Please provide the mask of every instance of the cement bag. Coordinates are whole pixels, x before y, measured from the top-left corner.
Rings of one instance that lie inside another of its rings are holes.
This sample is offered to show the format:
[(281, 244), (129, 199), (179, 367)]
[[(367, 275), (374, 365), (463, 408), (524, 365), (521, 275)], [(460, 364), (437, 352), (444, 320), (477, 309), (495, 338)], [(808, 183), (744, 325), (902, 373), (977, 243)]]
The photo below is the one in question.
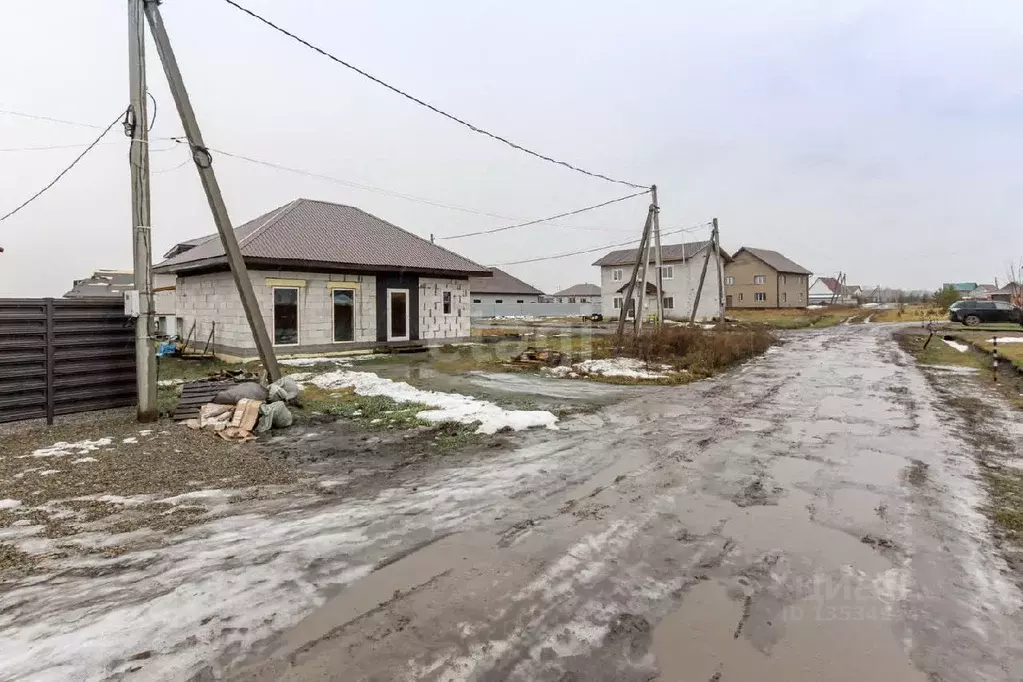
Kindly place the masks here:
[(265, 401), (268, 395), (267, 390), (258, 383), (254, 382), (244, 382), (235, 385), (217, 394), (213, 400), (214, 403), (224, 405), (235, 405), (242, 399), (249, 399), (259, 401)]
[(271, 384), (268, 390), (268, 402), (279, 402), (277, 401), (289, 402), (295, 399), (299, 394), (300, 388), (295, 380), (289, 377), (283, 377), (283, 378)]
[(260, 414), (258, 422), (255, 427), (255, 431), (258, 433), (266, 432), (272, 428), (276, 429), (290, 427), (293, 422), (293, 417), (284, 402), (279, 401), (270, 403), (263, 403), (259, 409)]

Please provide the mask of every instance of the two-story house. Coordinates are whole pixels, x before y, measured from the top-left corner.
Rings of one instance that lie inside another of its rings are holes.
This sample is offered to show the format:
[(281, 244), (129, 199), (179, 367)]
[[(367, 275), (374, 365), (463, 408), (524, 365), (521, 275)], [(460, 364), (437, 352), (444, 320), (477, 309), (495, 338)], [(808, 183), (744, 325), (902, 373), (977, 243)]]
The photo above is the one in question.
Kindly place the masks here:
[[(662, 245), (662, 291), (658, 292), (654, 268), (651, 266), (645, 293), (645, 310), (649, 315), (656, 311), (657, 296), (661, 295), (665, 318), (684, 319), (692, 314), (701, 273), (711, 241)], [(601, 298), (602, 314), (609, 319), (621, 317), (625, 294), (637, 254), (637, 249), (626, 249), (611, 252), (594, 263), (601, 271)], [(715, 263), (712, 251), (697, 311), (697, 319), (707, 319), (718, 315), (721, 283), (716, 273), (723, 271), (730, 258), (725, 252), (719, 254), (720, 271)], [(634, 304), (639, 300), (643, 271), (642, 265), (632, 299)], [(635, 304), (627, 313), (628, 318), (635, 315)]]
[(725, 288), (726, 308), (802, 308), (808, 306), (810, 271), (775, 251), (742, 246), (731, 258), (725, 269)]

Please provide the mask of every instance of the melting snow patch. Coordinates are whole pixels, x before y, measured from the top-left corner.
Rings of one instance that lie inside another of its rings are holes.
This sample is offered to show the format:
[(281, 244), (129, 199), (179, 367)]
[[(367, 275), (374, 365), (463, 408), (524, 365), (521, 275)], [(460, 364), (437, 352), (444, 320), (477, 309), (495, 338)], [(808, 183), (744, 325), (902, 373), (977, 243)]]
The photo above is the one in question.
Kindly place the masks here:
[(157, 381), (158, 386), (165, 386), (163, 387), (172, 386), (176, 386), (185, 383), (184, 379), (174, 378), (176, 379), (166, 379)]
[(62, 472), (60, 471), (62, 470), (52, 469), (49, 469), (39, 472), (38, 476), (48, 476)]
[(72, 464), (76, 464), (96, 462), (99, 461), (95, 458), (91, 457), (83, 457), (71, 461)]
[(138, 441), (137, 437), (127, 437), (122, 440), (122, 443), (127, 444), (133, 444), (138, 442)]
[(108, 437), (104, 437), (96, 440), (85, 440), (72, 443), (60, 442), (54, 444), (46, 448), (37, 449), (30, 454), (21, 457), (61, 457), (73, 454), (85, 454), (96, 450), (102, 447), (111, 445), (113, 441)]
[(467, 424), (479, 421), (478, 433), (492, 434), (505, 427), (520, 430), (538, 426), (556, 428), (557, 417), (548, 411), (508, 410), (490, 402), (458, 394), (417, 389), (406, 383), (393, 381), (371, 373), (339, 370), (314, 377), (310, 383), (325, 389), (351, 387), (358, 395), (371, 396), (386, 396), (400, 403), (422, 403), (434, 408), (417, 414), (418, 418), (433, 422), (455, 422)]
[(999, 344), (1010, 343), (1023, 343), (1023, 337), (1000, 337), (993, 340)]
[(951, 347), (959, 352), (964, 352), (968, 351), (969, 347), (965, 344), (952, 340), (947, 339), (943, 339), (944, 343)]
[(205, 490), (199, 490), (185, 493), (159, 500), (160, 503), (178, 504), (190, 501), (201, 500), (206, 500), (218, 498), (226, 498), (237, 493), (238, 491), (217, 489), (209, 489)]
[(670, 366), (664, 365), (656, 366), (658, 371), (652, 371), (644, 361), (634, 358), (615, 358), (599, 360), (587, 360), (576, 364), (572, 367), (580, 374), (596, 374), (611, 377), (621, 377), (641, 379), (663, 379), (668, 377), (667, 372), (671, 370)]
[(0, 499), (0, 509), (9, 509), (18, 507), (22, 504), (20, 500), (8, 499)]
[(143, 436), (147, 436), (151, 435), (154, 431), (147, 429), (146, 429), (138, 431), (139, 435)]

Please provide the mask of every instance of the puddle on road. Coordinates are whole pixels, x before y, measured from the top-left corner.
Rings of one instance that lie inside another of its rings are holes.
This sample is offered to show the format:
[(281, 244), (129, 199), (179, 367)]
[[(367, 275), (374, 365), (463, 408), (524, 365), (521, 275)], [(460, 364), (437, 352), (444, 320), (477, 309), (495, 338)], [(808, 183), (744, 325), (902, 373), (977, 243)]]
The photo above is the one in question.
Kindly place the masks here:
[(730, 599), (724, 585), (708, 582), (693, 588), (686, 596), (681, 607), (666, 617), (653, 631), (653, 650), (661, 672), (657, 682), (687, 682), (756, 680), (760, 682), (861, 682), (869, 679), (904, 682), (926, 682), (926, 677), (914, 668), (893, 634), (886, 605), (876, 597), (858, 599), (839, 595), (825, 601), (814, 598), (799, 601), (783, 609), (781, 623), (768, 622), (763, 625), (781, 630), (782, 636), (767, 654), (755, 648), (756, 627), (751, 618), (742, 629), (744, 602)]
[(822, 463), (795, 457), (781, 456), (771, 459), (770, 472), (773, 478), (781, 484), (788, 486), (803, 484), (812, 480), (824, 467)]
[(909, 462), (904, 457), (873, 450), (866, 450), (852, 455), (848, 455), (846, 465), (842, 471), (846, 479), (862, 485), (889, 486), (897, 483), (903, 470)]

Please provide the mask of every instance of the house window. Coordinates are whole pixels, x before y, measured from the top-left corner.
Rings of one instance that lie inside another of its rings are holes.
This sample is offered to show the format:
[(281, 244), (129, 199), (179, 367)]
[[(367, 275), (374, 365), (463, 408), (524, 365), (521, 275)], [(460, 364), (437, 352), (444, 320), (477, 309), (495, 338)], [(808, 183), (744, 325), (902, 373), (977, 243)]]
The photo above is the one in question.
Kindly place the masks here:
[(452, 303), (451, 292), (446, 291), (442, 293), (442, 302), (443, 314), (448, 315), (452, 314)]
[(520, 303), (518, 304), (524, 303), (524, 301), (523, 299), (520, 299), (516, 300), (516, 303)]
[(725, 284), (728, 285), (734, 285), (734, 277), (732, 276), (728, 276), (726, 277), (725, 278)]
[(661, 270), (662, 274), (662, 279), (667, 280), (673, 279), (673, 265), (664, 265)]
[(576, 301), (575, 297), (569, 297), (568, 302), (569, 303), (576, 303)]
[(614, 297), (613, 302), (613, 308), (616, 310), (621, 309), (623, 304), (623, 297)]
[(739, 293), (738, 294), (738, 301), (743, 301), (743, 293), (741, 292)]
[(763, 302), (766, 301), (766, 293), (764, 292), (756, 292), (755, 295), (755, 301), (759, 302)]
[(584, 304), (588, 302), (586, 298), (580, 298), (579, 301), (579, 303), (584, 303)]
[(612, 281), (621, 281), (623, 278), (623, 270), (620, 268), (616, 268), (612, 270)]
[(355, 289), (332, 289), (333, 342), (349, 342), (354, 341), (355, 321)]
[(472, 303), (482, 303), (482, 300), (477, 298), (478, 299), (472, 299)]
[(273, 288), (273, 321), (274, 345), (299, 345), (299, 315), (298, 306), (299, 288)]
[(787, 292), (782, 292), (781, 296), (782, 300), (782, 302), (787, 302)]
[(503, 303), (503, 299), (495, 299), (495, 303), (499, 303), (497, 304)]
[(781, 275), (781, 283), (784, 284), (786, 283), (786, 275)]
[(673, 297), (663, 297), (662, 303), (664, 309), (673, 309)]
[(756, 275), (755, 274), (753, 283), (756, 285), (761, 285), (766, 283), (766, 276), (762, 275)]

